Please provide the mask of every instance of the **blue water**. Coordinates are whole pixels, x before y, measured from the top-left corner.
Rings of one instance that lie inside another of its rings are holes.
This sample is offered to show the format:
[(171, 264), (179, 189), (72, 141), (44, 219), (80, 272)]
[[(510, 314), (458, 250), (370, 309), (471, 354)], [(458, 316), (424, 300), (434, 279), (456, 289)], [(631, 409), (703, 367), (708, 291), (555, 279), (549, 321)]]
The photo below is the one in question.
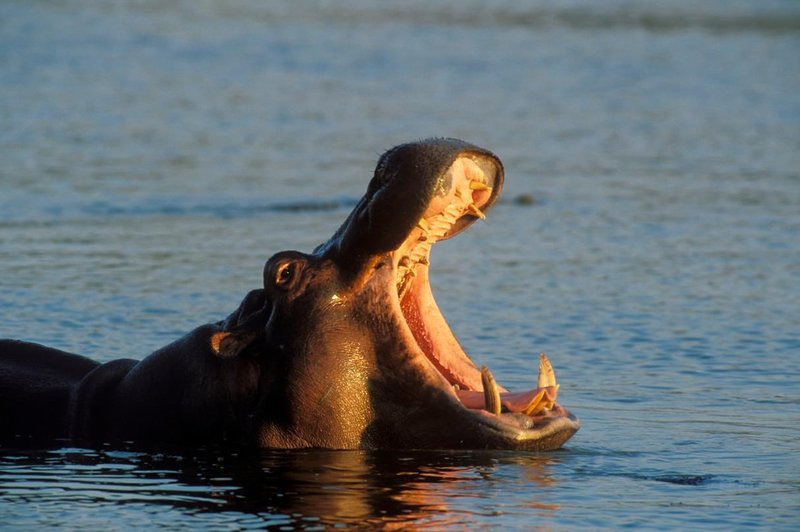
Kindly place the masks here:
[(378, 155), (397, 143), (435, 135), (460, 137), (494, 150), (506, 163), (506, 193), (485, 222), (434, 249), (431, 269), (436, 298), (467, 351), (509, 388), (530, 387), (539, 351), (548, 353), (561, 383), (559, 399), (582, 419), (582, 429), (561, 451), (549, 453), (302, 452), (147, 454), (110, 449), (0, 450), (0, 527), (13, 528), (264, 527), (319, 528), (338, 525), (450, 528), (651, 529), (794, 529), (800, 521), (800, 24), (800, 4), (791, 1), (493, 2), (314, 3), (214, 2), (3, 2), (0, 12), (0, 335), (43, 343), (102, 360), (143, 356), (199, 324), (225, 317), (260, 280), (264, 260), (283, 248), (308, 251), (331, 235), (364, 191)]

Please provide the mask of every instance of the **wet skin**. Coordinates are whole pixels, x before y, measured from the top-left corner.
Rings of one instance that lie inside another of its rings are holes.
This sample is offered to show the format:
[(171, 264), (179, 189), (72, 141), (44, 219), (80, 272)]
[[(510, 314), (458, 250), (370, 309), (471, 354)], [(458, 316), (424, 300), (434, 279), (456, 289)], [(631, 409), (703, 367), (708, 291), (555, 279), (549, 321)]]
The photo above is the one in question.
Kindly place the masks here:
[(191, 446), (211, 444), (264, 447), (495, 449), (547, 450), (558, 448), (578, 430), (579, 421), (556, 401), (558, 385), (545, 358), (537, 388), (512, 394), (496, 384), (488, 369), (478, 369), (456, 341), (434, 301), (427, 281), (430, 246), (465, 229), (493, 205), (503, 185), (503, 167), (493, 153), (456, 139), (434, 139), (395, 147), (381, 157), (366, 193), (336, 233), (310, 255), (290, 250), (273, 255), (265, 264), (263, 288), (253, 290), (225, 321), (204, 325), (140, 361), (125, 359), (102, 364), (40, 345), (12, 340), (0, 340), (0, 442), (48, 444), (69, 441), (93, 446), (106, 442), (153, 446)]

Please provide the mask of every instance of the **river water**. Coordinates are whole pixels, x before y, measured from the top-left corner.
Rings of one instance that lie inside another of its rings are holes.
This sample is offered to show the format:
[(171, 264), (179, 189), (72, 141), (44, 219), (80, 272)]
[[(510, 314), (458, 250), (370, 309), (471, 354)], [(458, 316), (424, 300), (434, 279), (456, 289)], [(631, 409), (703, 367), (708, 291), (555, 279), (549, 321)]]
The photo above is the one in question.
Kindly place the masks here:
[(291, 527), (317, 529), (333, 526), (533, 529), (794, 529), (800, 521), (800, 22), (800, 3), (788, 1), (532, 1), (365, 2), (7, 1), (0, 6), (0, 336), (39, 342), (102, 360), (143, 356), (200, 324), (225, 317), (260, 280), (263, 261), (280, 249), (309, 250), (329, 237), (363, 193), (378, 155), (396, 143), (432, 136), (456, 136), (494, 150), (506, 163), (506, 193), (485, 222), (433, 250), (432, 281), (439, 304), (467, 351), (510, 389), (531, 386), (540, 350), (549, 355), (561, 384), (559, 399), (582, 419), (582, 429), (561, 451), (549, 453), (268, 451), (261, 453), (140, 453), (116, 449), (0, 450), (0, 527), (11, 529), (58, 527), (89, 529)]

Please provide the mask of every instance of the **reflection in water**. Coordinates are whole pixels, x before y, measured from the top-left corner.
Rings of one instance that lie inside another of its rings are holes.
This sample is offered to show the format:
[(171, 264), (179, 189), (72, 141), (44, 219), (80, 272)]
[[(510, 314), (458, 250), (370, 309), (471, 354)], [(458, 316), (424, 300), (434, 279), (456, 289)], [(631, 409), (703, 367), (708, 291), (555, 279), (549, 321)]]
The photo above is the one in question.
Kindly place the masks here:
[[(290, 516), (316, 516), (325, 524), (348, 523), (422, 523), (455, 524), (469, 518), (462, 508), (452, 508), (453, 495), (480, 500), (484, 489), (491, 489), (499, 466), (504, 463), (525, 464), (526, 480), (534, 485), (550, 483), (547, 467), (553, 458), (545, 456), (528, 456), (509, 453), (400, 452), (388, 451), (373, 452), (355, 451), (268, 451), (259, 456), (261, 468), (251, 468), (252, 464), (242, 463), (238, 478), (242, 491), (232, 505), (251, 512), (265, 511)], [(544, 507), (533, 500), (531, 507)]]
[(179, 456), (64, 449), (50, 452), (4, 451), (0, 459), (0, 488), (8, 501), (63, 506), (67, 502), (95, 505), (111, 502), (131, 504), (138, 503), (184, 508), (196, 515), (234, 512), (238, 520), (274, 525), (379, 525), (383, 526), (466, 525), (477, 514), (494, 513), (494, 509), (485, 507), (484, 493), (507, 488), (513, 481), (503, 469), (508, 464), (514, 472), (523, 472), (519, 481), (531, 493), (524, 508), (548, 513), (552, 517), (559, 506), (537, 500), (537, 490), (552, 485), (551, 467), (557, 459), (553, 456), (498, 452), (325, 451), (321, 450), (283, 451), (265, 451), (244, 455), (213, 451)]

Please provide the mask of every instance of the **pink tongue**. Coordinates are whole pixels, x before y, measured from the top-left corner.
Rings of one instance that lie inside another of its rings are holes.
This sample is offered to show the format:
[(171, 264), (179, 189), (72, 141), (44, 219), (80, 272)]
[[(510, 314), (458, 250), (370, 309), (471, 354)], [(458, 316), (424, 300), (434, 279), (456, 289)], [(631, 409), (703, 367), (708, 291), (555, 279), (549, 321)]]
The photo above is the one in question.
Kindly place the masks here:
[[(506, 411), (511, 412), (522, 412), (528, 407), (533, 399), (542, 390), (538, 388), (537, 389), (521, 392), (500, 392), (501, 404)], [(470, 409), (485, 409), (485, 404), (484, 393), (480, 391), (456, 390), (458, 397), (465, 406)], [(556, 397), (556, 388), (552, 386), (544, 388), (544, 390), (550, 400), (555, 401)]]

